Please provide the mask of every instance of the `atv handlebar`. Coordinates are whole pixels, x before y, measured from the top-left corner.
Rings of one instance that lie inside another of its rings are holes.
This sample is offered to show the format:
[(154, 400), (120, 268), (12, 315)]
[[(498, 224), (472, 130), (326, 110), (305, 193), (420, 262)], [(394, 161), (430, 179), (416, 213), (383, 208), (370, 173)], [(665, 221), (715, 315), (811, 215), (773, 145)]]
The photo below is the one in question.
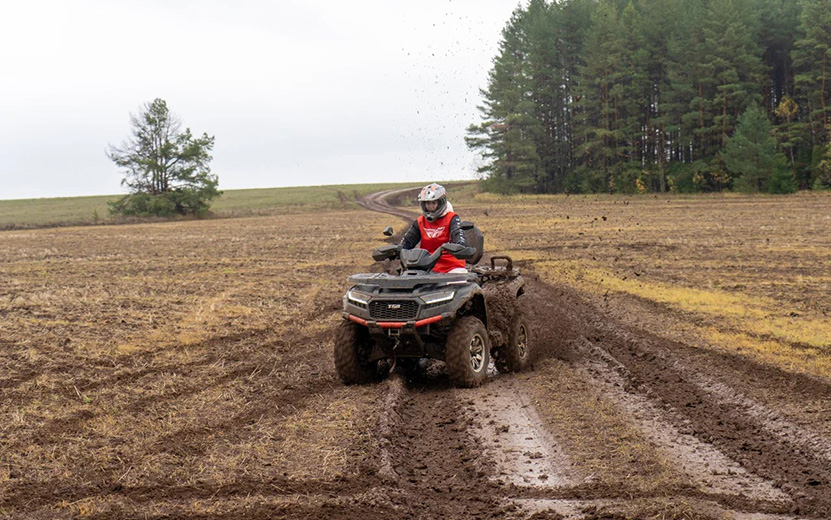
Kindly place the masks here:
[(401, 259), (403, 265), (405, 269), (411, 269), (427, 271), (431, 270), (439, 260), (443, 251), (446, 251), (453, 256), (461, 260), (466, 260), (475, 256), (476, 252), (475, 248), (452, 243), (444, 243), (431, 254), (427, 253), (425, 249), (419, 249), (403, 250), (401, 244), (391, 244), (380, 247), (373, 251), (372, 256), (375, 261), (382, 261), (386, 259)]
[(373, 250), (372, 256), (375, 261), (382, 261), (386, 259), (394, 259), (399, 257), (402, 247), (400, 244), (389, 244), (391, 245), (386, 245)]
[(471, 246), (467, 246), (459, 244), (451, 243), (444, 243), (441, 247), (446, 251), (456, 258), (462, 260), (467, 260), (473, 257), (476, 253), (476, 249)]

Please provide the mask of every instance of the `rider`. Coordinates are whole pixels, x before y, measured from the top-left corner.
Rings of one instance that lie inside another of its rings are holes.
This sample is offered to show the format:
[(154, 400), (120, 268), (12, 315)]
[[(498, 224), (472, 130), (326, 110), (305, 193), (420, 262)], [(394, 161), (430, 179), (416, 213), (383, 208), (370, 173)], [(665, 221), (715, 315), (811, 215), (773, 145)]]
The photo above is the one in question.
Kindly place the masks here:
[[(401, 243), (403, 249), (412, 249), (421, 241), (421, 248), (426, 249), (431, 254), (443, 244), (449, 242), (462, 245), (466, 245), (464, 232), (461, 228), (461, 219), (453, 210), (452, 206), (447, 200), (445, 188), (439, 184), (433, 183), (424, 187), (419, 194), (418, 199), (423, 214), (416, 219), (403, 237)], [(439, 273), (458, 273), (467, 272), (465, 260), (457, 259), (448, 252), (444, 250), (433, 271)]]

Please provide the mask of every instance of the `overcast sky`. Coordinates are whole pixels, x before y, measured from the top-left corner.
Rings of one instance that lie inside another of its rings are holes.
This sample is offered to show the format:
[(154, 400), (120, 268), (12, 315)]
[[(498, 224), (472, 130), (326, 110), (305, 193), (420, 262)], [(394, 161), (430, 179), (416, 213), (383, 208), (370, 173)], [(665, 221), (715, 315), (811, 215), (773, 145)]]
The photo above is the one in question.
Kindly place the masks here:
[(160, 96), (196, 135), (205, 132), (216, 137), (212, 167), (223, 189), (284, 186), (473, 178), (478, 159), (464, 145), (465, 127), (480, 120), (476, 109), (505, 23), (518, 5), (518, 0), (359, 0), (351, 2), (336, 0), (141, 1), (97, 0), (45, 1), (3, 2), (0, 36), (0, 199), (122, 193), (120, 173), (105, 155), (109, 143), (119, 145), (130, 133), (129, 114)]

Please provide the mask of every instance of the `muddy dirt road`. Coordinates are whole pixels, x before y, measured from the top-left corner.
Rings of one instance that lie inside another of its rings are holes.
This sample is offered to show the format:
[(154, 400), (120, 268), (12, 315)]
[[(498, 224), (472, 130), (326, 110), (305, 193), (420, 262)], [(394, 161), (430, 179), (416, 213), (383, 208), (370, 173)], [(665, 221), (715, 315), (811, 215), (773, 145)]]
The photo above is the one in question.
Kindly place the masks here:
[[(822, 225), (827, 199), (749, 198), (600, 200), (566, 199), (463, 205), (462, 217), (486, 223), (486, 249), (550, 254), (587, 262), (602, 254), (620, 268), (619, 291), (586, 291), (578, 277), (564, 284), (540, 263), (519, 259), (533, 308), (533, 333), (538, 350), (532, 371), (506, 376), (492, 372), (486, 385), (476, 389), (453, 389), (440, 362), (429, 365), (406, 380), (397, 374), (373, 385), (344, 386), (336, 379), (331, 346), (347, 276), (357, 269), (375, 270), (368, 256), (386, 225), (406, 226), (413, 213), (387, 203), (400, 192), (363, 200), (365, 208), (221, 220), (2, 232), (0, 242), (0, 518), (387, 519), (693, 519), (758, 520), (831, 518), (831, 381), (825, 374), (830, 358), (821, 327), (831, 266), (822, 233), (795, 234), (781, 215), (799, 218), (799, 226)], [(685, 280), (684, 254), (709, 268), (688, 274), (695, 286), (716, 285), (713, 266), (720, 260), (746, 289), (730, 305), (748, 301), (755, 306), (722, 322), (647, 293), (650, 276), (672, 289)], [(711, 240), (652, 238), (644, 215), (651, 211), (684, 224), (704, 219), (704, 208), (732, 206), (717, 221), (762, 222), (771, 240), (747, 238), (744, 257), (712, 258), (743, 240), (718, 236)], [(784, 319), (806, 339), (776, 338), (777, 329), (758, 325), (781, 318), (763, 297), (775, 297)], [(788, 283), (768, 283), (764, 263), (786, 276), (788, 263), (799, 267)], [(753, 343), (734, 330), (754, 320), (758, 328), (743, 330), (760, 341)], [(645, 257), (658, 256), (663, 265), (643, 269)], [(621, 282), (623, 275), (639, 279), (632, 293)], [(775, 343), (791, 357), (773, 349), (748, 352)]]

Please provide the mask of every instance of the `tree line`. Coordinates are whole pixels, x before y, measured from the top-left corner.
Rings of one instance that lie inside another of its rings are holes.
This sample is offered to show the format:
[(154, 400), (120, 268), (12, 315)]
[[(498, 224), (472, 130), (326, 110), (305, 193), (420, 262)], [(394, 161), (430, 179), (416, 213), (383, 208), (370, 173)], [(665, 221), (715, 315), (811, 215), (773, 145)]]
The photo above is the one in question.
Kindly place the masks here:
[(480, 169), (488, 189), (504, 192), (681, 192), (739, 190), (785, 193), (801, 189), (831, 189), (831, 0), (531, 0), (516, 9), (504, 29), (480, 108), (481, 122), (468, 127), (467, 146), (480, 152), (485, 162)]

